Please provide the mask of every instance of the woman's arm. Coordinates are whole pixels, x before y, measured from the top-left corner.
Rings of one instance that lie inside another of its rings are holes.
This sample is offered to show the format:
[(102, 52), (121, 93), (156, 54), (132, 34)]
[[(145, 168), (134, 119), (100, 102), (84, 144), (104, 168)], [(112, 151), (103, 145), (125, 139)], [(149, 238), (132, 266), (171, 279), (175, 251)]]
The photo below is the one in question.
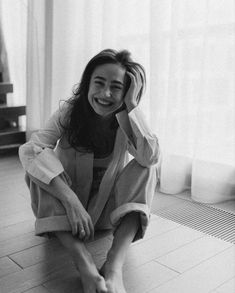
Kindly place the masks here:
[[(80, 238), (86, 240), (93, 239), (94, 235), (94, 229), (92, 221), (90, 215), (88, 214), (80, 201), (77, 196), (64, 180), (60, 176), (54, 177), (48, 185), (40, 181), (36, 178), (29, 174), (28, 175), (33, 182), (34, 182), (43, 189), (56, 198), (62, 203), (66, 211), (66, 213), (72, 229), (72, 234), (75, 235), (79, 234)], [(85, 229), (85, 233), (83, 236), (80, 232)]]
[(69, 186), (62, 178), (60, 175), (65, 171), (60, 161), (54, 153), (54, 149), (63, 132), (61, 124), (67, 113), (67, 105), (64, 105), (63, 107), (55, 112), (47, 122), (44, 128), (33, 134), (28, 142), (21, 146), (19, 150), (19, 156), (22, 164), (29, 177), (37, 184), (53, 196), (60, 200), (64, 207), (65, 207), (68, 218), (71, 225), (73, 236), (83, 229), (85, 230), (86, 234), (85, 240), (93, 237), (94, 231), (93, 225), (90, 217), (84, 208), (82, 204), (76, 195)]
[(28, 173), (39, 180), (47, 184), (55, 177), (62, 173), (64, 169), (61, 163), (54, 153), (54, 149), (58, 140), (59, 140), (63, 133), (63, 130), (61, 126), (61, 123), (66, 115), (68, 107), (67, 105), (63, 105), (60, 109), (56, 111), (46, 123), (44, 128), (32, 134), (30, 140), (19, 148), (19, 156), (24, 169)]
[(160, 150), (159, 146), (158, 139), (155, 134), (152, 133), (147, 124), (140, 109), (136, 107), (129, 113), (125, 110), (120, 112), (116, 115), (119, 125), (127, 139), (127, 143), (128, 143), (127, 147), (129, 152), (137, 161), (141, 165), (145, 167), (158, 163), (160, 154)]
[(145, 120), (143, 114), (138, 107), (138, 101), (141, 90), (143, 86), (141, 77), (139, 72), (133, 69), (133, 72), (126, 72), (131, 81), (130, 86), (124, 98), (124, 101), (126, 105), (126, 109), (116, 114), (117, 119), (119, 123), (120, 127), (124, 133), (127, 139), (128, 145), (128, 150), (133, 157), (139, 162), (139, 164), (146, 167), (157, 163), (159, 158), (159, 147), (158, 140), (155, 134), (152, 133)]

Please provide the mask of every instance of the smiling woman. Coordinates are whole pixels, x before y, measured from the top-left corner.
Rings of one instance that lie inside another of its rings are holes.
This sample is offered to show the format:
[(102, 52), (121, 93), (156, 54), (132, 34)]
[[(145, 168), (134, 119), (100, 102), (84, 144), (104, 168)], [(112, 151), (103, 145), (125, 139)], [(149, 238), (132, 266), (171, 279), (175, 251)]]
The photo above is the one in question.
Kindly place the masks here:
[[(30, 189), (33, 210), (36, 217), (36, 235), (55, 235), (72, 255), (77, 268), (80, 274), (85, 293), (96, 292), (121, 293), (125, 292), (122, 276), (122, 268), (127, 250), (131, 243), (143, 237), (149, 222), (151, 205), (157, 183), (156, 167), (159, 157), (158, 139), (151, 131), (145, 121), (138, 105), (142, 95), (145, 82), (145, 73), (143, 67), (132, 60), (128, 51), (117, 51), (109, 49), (102, 51), (93, 57), (86, 66), (79, 85), (75, 90), (72, 98), (65, 102), (62, 107), (53, 114), (43, 129), (33, 134), (29, 142), (21, 146), (19, 153), (21, 161), (26, 171), (26, 181)], [(112, 229), (114, 236), (113, 242), (102, 268), (98, 271), (91, 256), (86, 249), (85, 242), (93, 238), (95, 231), (101, 229)], [(130, 162), (128, 153), (134, 157)]]

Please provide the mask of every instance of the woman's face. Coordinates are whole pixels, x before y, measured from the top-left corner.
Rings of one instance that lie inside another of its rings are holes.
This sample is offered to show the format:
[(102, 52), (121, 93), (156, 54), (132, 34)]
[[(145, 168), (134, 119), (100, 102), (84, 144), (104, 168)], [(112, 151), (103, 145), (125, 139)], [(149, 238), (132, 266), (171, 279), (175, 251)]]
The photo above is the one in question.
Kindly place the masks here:
[(91, 106), (96, 113), (104, 118), (109, 116), (122, 106), (123, 102), (124, 88), (125, 87), (124, 82), (126, 70), (121, 66), (117, 64), (105, 64), (99, 66), (95, 68), (91, 77), (88, 94), (88, 100)]

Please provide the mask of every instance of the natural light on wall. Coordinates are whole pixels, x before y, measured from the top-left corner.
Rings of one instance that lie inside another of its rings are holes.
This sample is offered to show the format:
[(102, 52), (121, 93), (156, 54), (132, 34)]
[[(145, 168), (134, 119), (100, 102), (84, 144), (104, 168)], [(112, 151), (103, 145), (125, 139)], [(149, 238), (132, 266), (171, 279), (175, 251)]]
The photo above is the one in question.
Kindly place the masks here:
[[(19, 87), (25, 84), (27, 89), (26, 97), (28, 113), (27, 118), (27, 126), (30, 131), (42, 126), (45, 120), (58, 106), (59, 100), (70, 98), (73, 85), (78, 82), (85, 65), (92, 56), (104, 48), (128, 49), (132, 52), (133, 58), (143, 64), (146, 69), (148, 82), (146, 94), (140, 105), (152, 128), (159, 138), (162, 152), (161, 178), (161, 190), (167, 193), (176, 193), (188, 188), (192, 188), (192, 195), (195, 200), (211, 202), (220, 201), (216, 194), (222, 194), (222, 200), (235, 198), (235, 54), (235, 0), (85, 0), (27, 1), (13, 0), (22, 6), (22, 18), (27, 12), (27, 22), (20, 22), (27, 27), (27, 36), (22, 34), (21, 45), (17, 44), (18, 56), (27, 56), (27, 78), (20, 82), (19, 71), (19, 62), (15, 56), (14, 49), (10, 43), (16, 33), (12, 30), (9, 15), (15, 14), (13, 5), (4, 5), (4, 24), (6, 43), (9, 47), (9, 60), (12, 82), (18, 85), (14, 99), (22, 98), (23, 89)], [(22, 63), (22, 72), (25, 72), (26, 64)], [(0, 0), (1, 3), (11, 2), (6, 0)], [(23, 43), (27, 44), (27, 50), (25, 50)], [(203, 193), (204, 199), (200, 198)]]

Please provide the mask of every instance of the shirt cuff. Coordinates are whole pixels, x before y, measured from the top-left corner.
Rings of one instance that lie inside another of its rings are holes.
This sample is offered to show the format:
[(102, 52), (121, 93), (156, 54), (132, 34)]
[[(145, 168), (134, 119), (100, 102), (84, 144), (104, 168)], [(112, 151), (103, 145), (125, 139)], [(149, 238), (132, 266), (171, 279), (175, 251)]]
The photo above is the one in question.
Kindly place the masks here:
[(135, 138), (140, 137), (146, 137), (155, 138), (155, 137), (151, 132), (144, 118), (142, 111), (137, 107), (128, 113), (124, 110), (116, 114), (116, 117), (121, 128), (128, 138), (130, 140), (134, 133)]
[(41, 153), (37, 155), (30, 165), (28, 170), (27, 171), (29, 174), (46, 184), (50, 183), (52, 179), (56, 177), (63, 172), (64, 172), (64, 169), (60, 161), (57, 157), (52, 149), (46, 148), (41, 152)]

